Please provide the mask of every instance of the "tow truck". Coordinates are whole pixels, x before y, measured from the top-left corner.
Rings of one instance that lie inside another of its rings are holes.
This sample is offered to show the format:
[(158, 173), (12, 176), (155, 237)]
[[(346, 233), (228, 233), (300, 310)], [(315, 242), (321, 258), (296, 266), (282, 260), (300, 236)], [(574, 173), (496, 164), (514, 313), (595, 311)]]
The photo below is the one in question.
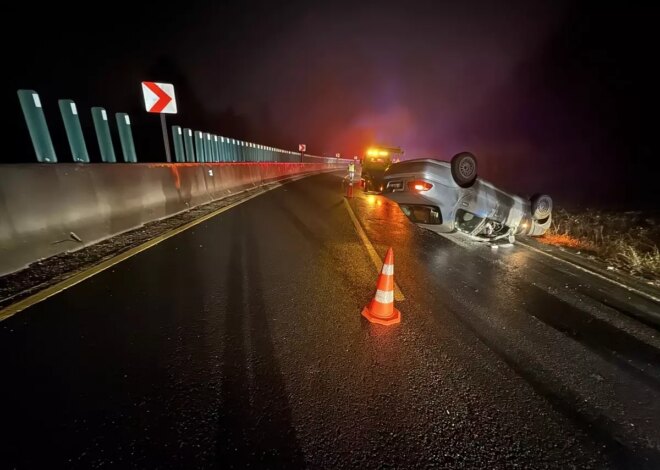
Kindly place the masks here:
[(367, 192), (382, 192), (384, 188), (384, 174), (391, 164), (399, 161), (404, 152), (401, 148), (389, 146), (377, 145), (367, 149), (366, 153), (361, 162), (362, 170), (361, 177), (363, 189)]

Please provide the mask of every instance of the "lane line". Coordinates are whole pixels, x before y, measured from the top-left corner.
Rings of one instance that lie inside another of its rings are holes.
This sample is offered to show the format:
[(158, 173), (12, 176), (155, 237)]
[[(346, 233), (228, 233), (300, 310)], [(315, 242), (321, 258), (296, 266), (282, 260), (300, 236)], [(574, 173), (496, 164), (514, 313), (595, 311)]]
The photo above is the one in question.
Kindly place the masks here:
[(190, 222), (171, 230), (100, 263), (84, 270), (66, 279), (44, 289), (0, 310), (0, 322), (79, 283), (125, 260), (207, 220), (269, 191), (311, 175), (307, 174), (294, 177), (283, 183), (279, 182), (268, 183), (268, 187), (257, 193), (223, 207)]
[[(346, 208), (358, 234), (364, 245), (377, 271), (380, 272), (383, 262), (376, 251), (362, 227), (346, 198), (342, 198)], [(394, 283), (395, 291), (394, 298), (398, 301), (404, 301), (405, 297), (402, 292), (397, 283)]]
[(656, 302), (660, 302), (660, 299), (652, 295), (634, 288), (603, 275), (600, 274), (561, 258), (522, 242), (518, 241), (516, 242), (534, 251), (545, 255), (551, 258), (569, 265), (584, 272), (592, 275), (616, 285), (645, 298)]

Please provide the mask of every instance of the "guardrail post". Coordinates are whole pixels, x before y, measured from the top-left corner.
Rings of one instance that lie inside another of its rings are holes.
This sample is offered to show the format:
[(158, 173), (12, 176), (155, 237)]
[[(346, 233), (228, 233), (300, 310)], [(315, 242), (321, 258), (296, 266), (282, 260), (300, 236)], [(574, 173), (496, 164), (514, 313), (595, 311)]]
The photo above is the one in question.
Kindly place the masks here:
[(89, 157), (83, 135), (77, 108), (74, 102), (68, 99), (62, 99), (58, 101), (60, 111), (63, 121), (72, 156), (74, 162), (78, 162), (89, 163)]
[(185, 161), (190, 162), (195, 162), (195, 158), (193, 138), (193, 132), (190, 128), (183, 129), (184, 135), (183, 137), (184, 141), (184, 145), (186, 157)]
[(18, 90), (18, 96), (37, 159), (39, 162), (56, 163), (57, 159), (43, 110), (39, 95), (33, 90)]
[(184, 147), (183, 141), (182, 130), (180, 126), (174, 125), (171, 127), (172, 133), (172, 138), (175, 155), (175, 161), (179, 163), (181, 162), (185, 162)]
[(116, 120), (124, 161), (131, 163), (137, 163), (137, 158), (132, 133), (130, 122), (130, 116), (126, 113), (116, 113)]
[(102, 161), (109, 163), (116, 163), (116, 157), (113, 146), (107, 114), (106, 110), (101, 107), (92, 107), (91, 112)]

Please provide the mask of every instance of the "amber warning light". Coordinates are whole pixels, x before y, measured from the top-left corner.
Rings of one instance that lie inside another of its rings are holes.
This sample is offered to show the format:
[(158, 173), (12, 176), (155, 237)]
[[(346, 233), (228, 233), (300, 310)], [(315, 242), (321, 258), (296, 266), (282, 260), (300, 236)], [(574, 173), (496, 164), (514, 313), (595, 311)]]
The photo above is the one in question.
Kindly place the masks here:
[(416, 180), (415, 181), (411, 181), (407, 183), (408, 188), (411, 190), (417, 191), (421, 192), (430, 190), (433, 186), (432, 184), (424, 181)]

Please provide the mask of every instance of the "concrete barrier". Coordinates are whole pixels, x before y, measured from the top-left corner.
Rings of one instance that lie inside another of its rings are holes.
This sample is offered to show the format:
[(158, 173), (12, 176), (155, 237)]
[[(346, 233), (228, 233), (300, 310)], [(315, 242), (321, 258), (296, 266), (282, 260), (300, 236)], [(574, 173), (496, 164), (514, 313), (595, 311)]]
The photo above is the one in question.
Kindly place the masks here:
[[(301, 174), (343, 168), (345, 164), (321, 162), (317, 163), (233, 163), (197, 164), (193, 163), (165, 164), (55, 164), (0, 165), (0, 276), (21, 269), (38, 260), (95, 243), (101, 240), (135, 228), (144, 224), (267, 182)], [(70, 237), (72, 231), (84, 242), (78, 243)]]

